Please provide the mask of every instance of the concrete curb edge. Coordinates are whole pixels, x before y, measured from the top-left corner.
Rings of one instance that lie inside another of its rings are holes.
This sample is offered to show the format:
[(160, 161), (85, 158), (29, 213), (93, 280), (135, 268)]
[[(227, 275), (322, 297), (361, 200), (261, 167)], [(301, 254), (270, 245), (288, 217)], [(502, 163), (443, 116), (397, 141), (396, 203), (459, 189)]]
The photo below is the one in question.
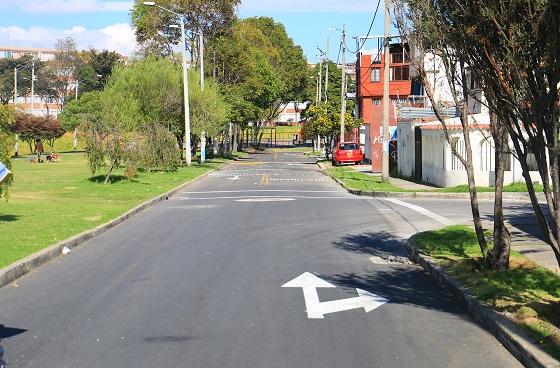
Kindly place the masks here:
[(406, 246), (412, 260), (419, 264), (424, 270), (430, 274), (431, 278), (448, 288), (461, 300), (466, 307), (469, 313), (475, 318), (478, 323), (495, 336), (498, 341), (515, 357), (526, 367), (535, 368), (545, 368), (560, 367), (560, 362), (539, 348), (529, 337), (524, 331), (513, 322), (487, 305), (481, 302), (473, 296), (469, 289), (465, 287), (459, 282), (451, 276), (445, 273), (443, 269), (434, 260), (417, 249), (416, 244), (415, 235), (407, 240)]
[[(331, 178), (351, 194), (359, 196), (362, 196), (378, 198), (408, 198), (449, 199), (459, 199), (470, 200), (470, 193), (442, 193), (420, 192), (381, 192), (357, 190), (349, 188), (346, 184), (328, 172), (327, 168), (323, 163), (318, 161), (317, 164), (321, 170), (321, 172)], [(525, 193), (503, 192), (503, 200), (526, 201), (530, 201), (529, 195)], [(479, 200), (494, 200), (494, 193), (490, 192), (478, 192), (477, 194)], [(543, 201), (545, 198), (539, 193), (537, 197), (539, 201)]]
[(220, 169), (229, 163), (225, 163), (214, 169), (210, 170), (195, 178), (185, 182), (173, 189), (148, 200), (133, 208), (116, 218), (89, 230), (85, 231), (70, 238), (61, 241), (12, 264), (0, 269), (0, 288), (1, 288), (15, 281), (21, 277), (45, 264), (50, 261), (62, 255), (62, 252), (65, 247), (71, 249), (75, 248), (92, 239), (112, 229), (130, 218), (178, 193), (189, 185), (199, 180)]

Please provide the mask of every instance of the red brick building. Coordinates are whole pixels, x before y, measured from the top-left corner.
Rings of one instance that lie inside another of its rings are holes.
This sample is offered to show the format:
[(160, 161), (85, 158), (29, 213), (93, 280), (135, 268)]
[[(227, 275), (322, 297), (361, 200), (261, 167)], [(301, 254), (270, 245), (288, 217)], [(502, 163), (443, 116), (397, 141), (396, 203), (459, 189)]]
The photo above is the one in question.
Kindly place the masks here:
[[(378, 51), (370, 52), (365, 51), (360, 53), (356, 64), (357, 74), (357, 104), (358, 114), (366, 126), (365, 132), (366, 156), (371, 160), (373, 172), (381, 172), (382, 168), (382, 117), (383, 81), (385, 71), (383, 49), (379, 47)], [(396, 128), (395, 106), (408, 103), (408, 97), (413, 94), (413, 84), (410, 77), (410, 62), (406, 48), (401, 44), (392, 44), (390, 48), (390, 82), (389, 91), (391, 100), (389, 125)], [(394, 155), (396, 164), (396, 151)]]

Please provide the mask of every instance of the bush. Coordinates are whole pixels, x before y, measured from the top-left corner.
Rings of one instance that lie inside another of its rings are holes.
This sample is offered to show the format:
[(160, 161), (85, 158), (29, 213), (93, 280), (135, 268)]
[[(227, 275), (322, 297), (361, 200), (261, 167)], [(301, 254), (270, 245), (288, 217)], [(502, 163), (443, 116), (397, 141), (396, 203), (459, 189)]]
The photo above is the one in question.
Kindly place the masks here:
[(178, 169), (180, 161), (180, 152), (176, 137), (166, 128), (158, 124), (150, 124), (143, 129), (139, 155), (140, 155), (140, 165), (149, 171), (154, 170), (162, 170), (169, 171)]
[(15, 122), (11, 127), (12, 132), (18, 134), (20, 139), (28, 143), (31, 152), (35, 154), (35, 149), (34, 142), (37, 140), (46, 141), (52, 149), (54, 145), (54, 141), (64, 135), (65, 131), (60, 124), (58, 120), (50, 116), (45, 117), (41, 116), (35, 116), (31, 114), (20, 113), (16, 115)]
[[(7, 169), (11, 169), (10, 153), (11, 153), (13, 142), (12, 137), (9, 131), (10, 127), (14, 120), (13, 111), (6, 106), (0, 104), (0, 162), (6, 165)], [(10, 177), (6, 178), (0, 185), (0, 198), (3, 197), (7, 198), (8, 188), (12, 185), (13, 178), (10, 174)]]

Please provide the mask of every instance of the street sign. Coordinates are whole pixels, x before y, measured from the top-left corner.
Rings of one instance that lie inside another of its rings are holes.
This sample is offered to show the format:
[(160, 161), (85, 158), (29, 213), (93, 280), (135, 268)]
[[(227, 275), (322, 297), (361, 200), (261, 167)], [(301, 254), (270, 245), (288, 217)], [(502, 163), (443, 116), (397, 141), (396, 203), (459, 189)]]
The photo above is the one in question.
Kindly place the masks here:
[(308, 318), (311, 319), (323, 319), (325, 314), (334, 313), (349, 310), (363, 308), (367, 313), (381, 306), (389, 301), (389, 300), (364, 290), (356, 288), (357, 297), (324, 302), (320, 302), (316, 288), (335, 288), (335, 286), (308, 272), (306, 272), (296, 278), (283, 285), (282, 288), (302, 288), (304, 296)]

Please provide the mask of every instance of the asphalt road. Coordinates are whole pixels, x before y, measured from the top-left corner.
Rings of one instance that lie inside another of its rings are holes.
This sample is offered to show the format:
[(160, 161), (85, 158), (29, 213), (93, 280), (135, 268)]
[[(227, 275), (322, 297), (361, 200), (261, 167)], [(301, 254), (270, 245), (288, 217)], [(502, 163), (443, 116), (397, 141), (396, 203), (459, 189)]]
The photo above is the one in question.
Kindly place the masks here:
[[(219, 368), (272, 367), (276, 368), (425, 367), (520, 367), (519, 363), (487, 332), (472, 321), (454, 297), (431, 281), (417, 265), (383, 264), (376, 257), (384, 254), (404, 256), (403, 240), (415, 232), (441, 226), (447, 220), (436, 213), (412, 208), (405, 203), (351, 196), (319, 171), (312, 161), (299, 154), (257, 154), (213, 174), (191, 186), (187, 190), (19, 280), (16, 284), (0, 289), (0, 320), (9, 367), (160, 367)], [(281, 287), (308, 271), (334, 287), (306, 290), (307, 303), (301, 288)], [(368, 312), (359, 303), (356, 287), (370, 293), (369, 300), (381, 297), (389, 301)]]

